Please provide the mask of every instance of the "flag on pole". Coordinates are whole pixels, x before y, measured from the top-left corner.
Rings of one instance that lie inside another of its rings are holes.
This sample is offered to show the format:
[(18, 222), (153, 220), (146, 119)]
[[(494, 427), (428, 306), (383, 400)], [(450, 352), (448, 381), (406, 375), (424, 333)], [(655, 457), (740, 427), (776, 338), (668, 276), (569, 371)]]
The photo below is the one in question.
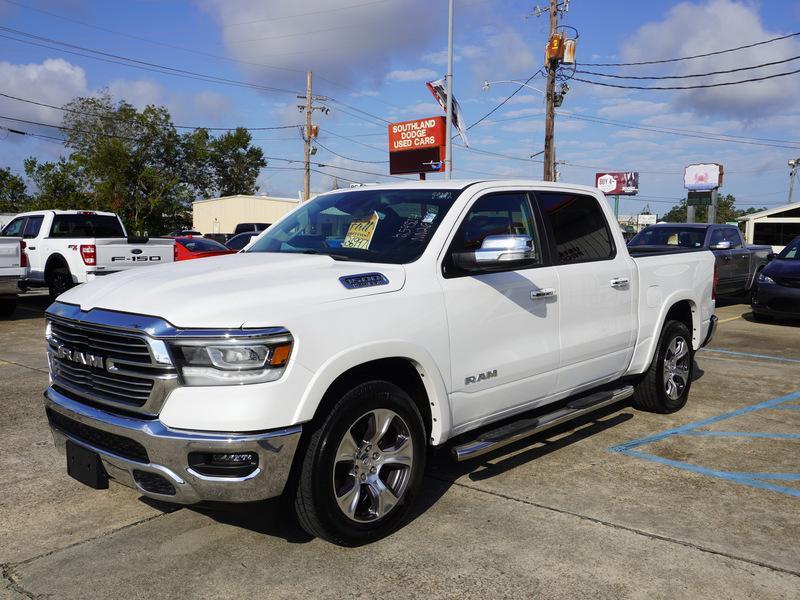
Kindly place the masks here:
[[(431, 82), (427, 82), (426, 85), (443, 110), (446, 112), (447, 102), (447, 90), (446, 79), (444, 78)], [(452, 122), (463, 142), (466, 147), (469, 147), (469, 144), (464, 125), (465, 121), (459, 104), (453, 95), (452, 101), (453, 109)]]

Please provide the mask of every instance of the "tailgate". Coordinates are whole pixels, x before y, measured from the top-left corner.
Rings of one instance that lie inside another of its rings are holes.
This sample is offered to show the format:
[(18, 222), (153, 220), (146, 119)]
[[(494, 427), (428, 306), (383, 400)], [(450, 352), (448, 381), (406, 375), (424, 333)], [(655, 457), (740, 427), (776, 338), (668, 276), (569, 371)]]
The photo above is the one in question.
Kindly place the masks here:
[(113, 239), (103, 240), (99, 239), (95, 241), (97, 266), (99, 271), (113, 271), (126, 270), (130, 268), (174, 262), (174, 240), (168, 239), (150, 239), (146, 242), (136, 243), (130, 243), (125, 239)]
[(20, 238), (0, 238), (0, 276), (4, 277), (15, 276), (19, 277), (24, 273), (24, 269), (20, 265), (21, 256), (20, 251)]

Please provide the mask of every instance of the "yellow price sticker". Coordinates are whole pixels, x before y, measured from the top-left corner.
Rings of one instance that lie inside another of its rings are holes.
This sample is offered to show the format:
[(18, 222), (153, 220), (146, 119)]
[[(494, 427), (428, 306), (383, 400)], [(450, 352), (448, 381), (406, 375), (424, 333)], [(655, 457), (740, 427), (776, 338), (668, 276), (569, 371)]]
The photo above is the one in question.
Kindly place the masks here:
[(342, 247), (361, 249), (369, 249), (370, 244), (378, 224), (379, 220), (379, 215), (374, 210), (371, 216), (352, 221), (349, 227), (345, 238), (342, 243)]

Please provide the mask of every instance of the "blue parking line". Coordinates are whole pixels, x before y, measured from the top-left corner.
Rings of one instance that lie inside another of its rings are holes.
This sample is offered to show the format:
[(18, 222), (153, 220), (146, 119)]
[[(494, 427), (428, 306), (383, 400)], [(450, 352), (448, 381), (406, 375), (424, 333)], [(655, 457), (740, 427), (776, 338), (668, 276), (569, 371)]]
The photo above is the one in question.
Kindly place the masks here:
[(783, 406), (773, 407), (774, 410), (800, 410), (800, 405), (787, 405)]
[(789, 358), (758, 354), (747, 353), (706, 347), (698, 350), (702, 352), (711, 352), (745, 357), (756, 358), (781, 362), (794, 363), (800, 364), (800, 359)]
[(771, 473), (739, 472), (714, 469), (687, 462), (670, 459), (636, 449), (642, 446), (674, 436), (685, 435), (719, 437), (736, 437), (790, 439), (800, 439), (800, 434), (784, 433), (721, 431), (701, 431), (697, 429), (756, 411), (767, 409), (800, 408), (800, 405), (787, 403), (800, 399), (800, 392), (795, 392), (768, 401), (745, 407), (726, 413), (664, 431), (659, 433), (611, 447), (610, 450), (629, 456), (696, 473), (763, 490), (777, 492), (800, 498), (800, 489), (770, 482), (784, 481), (791, 482), (800, 481), (800, 473)]
[(683, 433), (685, 435), (719, 437), (739, 437), (762, 438), (789, 439), (800, 439), (800, 433), (781, 433), (726, 431), (703, 431), (691, 430)]
[(653, 462), (681, 469), (698, 474), (714, 477), (759, 489), (778, 492), (790, 495), (796, 497), (800, 497), (800, 489), (792, 488), (773, 484), (748, 476), (751, 475), (759, 475), (769, 480), (768, 474), (752, 474), (731, 472), (712, 469), (680, 461), (665, 458), (660, 456), (638, 451), (627, 450), (622, 452), (628, 456), (644, 459)]
[(771, 400), (739, 409), (700, 421), (691, 423), (671, 429), (649, 436), (618, 445), (611, 448), (612, 451), (620, 452), (631, 449), (676, 435), (682, 434), (690, 430), (705, 426), (724, 420), (759, 410), (766, 408), (771, 408), (800, 398), (800, 392), (795, 392)]

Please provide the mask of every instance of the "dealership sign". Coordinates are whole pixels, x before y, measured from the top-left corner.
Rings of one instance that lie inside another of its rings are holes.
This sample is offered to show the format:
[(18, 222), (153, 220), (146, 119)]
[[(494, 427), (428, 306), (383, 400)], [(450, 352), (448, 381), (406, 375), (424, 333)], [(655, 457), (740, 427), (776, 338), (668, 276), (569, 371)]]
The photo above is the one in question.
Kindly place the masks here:
[(402, 174), (444, 171), (444, 155), (446, 142), (445, 125), (445, 117), (438, 116), (410, 121), (388, 124), (388, 130), (391, 174)]
[(608, 195), (636, 195), (638, 192), (638, 172), (613, 172), (611, 173), (596, 173), (596, 187)]
[(689, 165), (685, 168), (684, 177), (684, 185), (686, 189), (694, 191), (709, 191), (722, 186), (723, 178), (723, 165), (715, 163), (706, 163)]

